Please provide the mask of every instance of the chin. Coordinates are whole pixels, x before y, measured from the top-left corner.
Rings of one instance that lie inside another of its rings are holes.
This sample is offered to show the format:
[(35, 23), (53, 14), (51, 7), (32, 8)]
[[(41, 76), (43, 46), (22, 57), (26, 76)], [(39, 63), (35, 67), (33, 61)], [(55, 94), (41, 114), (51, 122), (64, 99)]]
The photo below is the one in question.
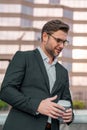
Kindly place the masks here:
[(55, 54), (55, 57), (59, 56), (60, 53), (56, 53), (58, 54)]

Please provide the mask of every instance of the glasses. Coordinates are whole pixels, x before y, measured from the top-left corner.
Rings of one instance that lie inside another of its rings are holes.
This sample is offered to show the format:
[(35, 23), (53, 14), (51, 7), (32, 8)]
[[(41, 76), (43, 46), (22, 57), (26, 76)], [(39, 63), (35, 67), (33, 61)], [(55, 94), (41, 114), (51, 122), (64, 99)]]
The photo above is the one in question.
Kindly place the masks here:
[(54, 37), (54, 36), (49, 33), (46, 34), (50, 35), (58, 44), (64, 44), (62, 45), (66, 46), (70, 43), (69, 42), (68, 40), (63, 40), (59, 38)]

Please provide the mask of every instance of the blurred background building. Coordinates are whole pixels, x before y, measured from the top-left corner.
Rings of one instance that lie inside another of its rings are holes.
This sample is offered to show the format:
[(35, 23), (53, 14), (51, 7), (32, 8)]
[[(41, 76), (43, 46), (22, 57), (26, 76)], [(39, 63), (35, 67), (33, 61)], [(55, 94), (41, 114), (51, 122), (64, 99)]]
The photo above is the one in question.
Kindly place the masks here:
[(69, 71), (70, 83), (70, 87), (73, 99), (75, 100), (79, 100), (83, 101), (87, 103), (87, 0), (0, 0), (0, 82), (1, 84), (7, 67), (9, 63), (16, 51), (20, 50), (24, 51), (27, 50), (31, 50), (37, 47), (40, 43), (40, 32), (43, 25), (43, 24), (49, 20), (54, 19), (59, 19), (69, 24), (70, 28), (70, 30), (68, 40), (70, 41), (70, 45), (64, 49), (64, 50), (60, 55), (58, 59), (60, 63), (64, 65), (68, 70)]

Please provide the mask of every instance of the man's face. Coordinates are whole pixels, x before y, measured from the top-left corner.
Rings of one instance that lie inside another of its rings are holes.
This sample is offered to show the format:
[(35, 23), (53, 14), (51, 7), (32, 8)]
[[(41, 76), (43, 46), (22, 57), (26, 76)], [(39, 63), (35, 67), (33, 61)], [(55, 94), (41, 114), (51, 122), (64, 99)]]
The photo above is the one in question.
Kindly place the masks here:
[(47, 33), (49, 34), (45, 33), (43, 34), (44, 48), (47, 55), (53, 57), (53, 58), (59, 55), (62, 50), (63, 49), (65, 45), (64, 44), (67, 39), (67, 33), (66, 33), (61, 30), (55, 32), (52, 34), (51, 34)]

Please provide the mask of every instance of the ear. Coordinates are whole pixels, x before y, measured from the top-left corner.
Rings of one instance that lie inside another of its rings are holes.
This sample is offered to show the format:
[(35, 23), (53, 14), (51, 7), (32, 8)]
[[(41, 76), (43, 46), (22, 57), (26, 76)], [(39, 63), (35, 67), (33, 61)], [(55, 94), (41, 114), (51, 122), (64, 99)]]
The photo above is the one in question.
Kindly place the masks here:
[(46, 32), (44, 32), (42, 36), (43, 38), (43, 42), (47, 42), (48, 38), (48, 36)]

